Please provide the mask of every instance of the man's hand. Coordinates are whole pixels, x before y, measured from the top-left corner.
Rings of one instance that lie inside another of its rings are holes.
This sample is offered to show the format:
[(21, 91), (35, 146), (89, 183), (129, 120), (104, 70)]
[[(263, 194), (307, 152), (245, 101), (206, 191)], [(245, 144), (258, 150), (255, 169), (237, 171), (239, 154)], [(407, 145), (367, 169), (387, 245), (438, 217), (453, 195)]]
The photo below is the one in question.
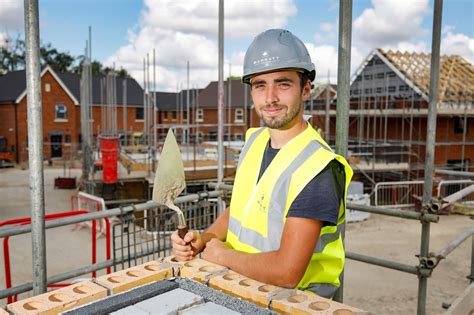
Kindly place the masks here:
[(224, 261), (226, 257), (226, 253), (230, 250), (225, 244), (225, 243), (219, 240), (214, 238), (209, 241), (206, 245), (206, 246), (202, 252), (202, 258), (208, 261), (216, 263), (221, 265), (225, 265)]
[(190, 231), (185, 235), (184, 240), (180, 238), (177, 231), (174, 231), (171, 236), (172, 245), (173, 249), (172, 248), (173, 253), (178, 260), (186, 261), (190, 260), (201, 251), (204, 246), (204, 243), (199, 233), (195, 231)]

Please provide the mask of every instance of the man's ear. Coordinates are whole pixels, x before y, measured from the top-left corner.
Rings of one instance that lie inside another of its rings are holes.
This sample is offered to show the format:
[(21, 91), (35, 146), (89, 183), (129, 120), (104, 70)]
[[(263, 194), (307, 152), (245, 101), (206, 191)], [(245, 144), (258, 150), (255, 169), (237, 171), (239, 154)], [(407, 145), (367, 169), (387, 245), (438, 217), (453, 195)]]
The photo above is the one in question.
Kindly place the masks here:
[(309, 99), (311, 92), (311, 82), (312, 81), (308, 80), (305, 85), (302, 92), (303, 100), (305, 101)]

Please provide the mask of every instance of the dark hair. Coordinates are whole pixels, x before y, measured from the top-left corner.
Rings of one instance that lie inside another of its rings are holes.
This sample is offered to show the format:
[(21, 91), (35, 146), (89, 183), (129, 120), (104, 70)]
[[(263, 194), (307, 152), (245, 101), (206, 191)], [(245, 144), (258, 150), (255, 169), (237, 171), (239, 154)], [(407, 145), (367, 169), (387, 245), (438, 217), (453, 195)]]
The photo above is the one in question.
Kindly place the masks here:
[(306, 72), (297, 72), (298, 75), (300, 79), (300, 81), (301, 90), (302, 92), (306, 84), (310, 79), (309, 78), (309, 73), (305, 71)]

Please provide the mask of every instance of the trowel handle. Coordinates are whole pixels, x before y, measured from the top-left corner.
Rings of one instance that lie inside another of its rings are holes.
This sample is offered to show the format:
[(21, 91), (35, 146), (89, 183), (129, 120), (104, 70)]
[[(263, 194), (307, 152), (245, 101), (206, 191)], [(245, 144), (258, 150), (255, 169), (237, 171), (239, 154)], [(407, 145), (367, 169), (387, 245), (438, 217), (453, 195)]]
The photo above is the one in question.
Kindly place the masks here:
[(186, 226), (178, 226), (178, 234), (181, 239), (185, 239), (184, 238), (188, 231), (188, 227)]

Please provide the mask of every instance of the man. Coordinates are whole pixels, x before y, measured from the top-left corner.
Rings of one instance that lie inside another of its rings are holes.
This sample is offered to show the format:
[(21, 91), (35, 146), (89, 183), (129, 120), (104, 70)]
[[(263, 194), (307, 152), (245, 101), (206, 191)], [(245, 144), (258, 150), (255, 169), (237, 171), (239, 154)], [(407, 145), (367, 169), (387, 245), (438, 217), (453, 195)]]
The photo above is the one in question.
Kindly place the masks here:
[(343, 157), (336, 155), (313, 128), (303, 118), (303, 104), (310, 97), (311, 83), (315, 76), (315, 69), (305, 45), (287, 30), (272, 29), (262, 33), (256, 37), (245, 55), (243, 82), (251, 85), (251, 94), (257, 113), (266, 127), (250, 129), (246, 136), (246, 143), (242, 151), (234, 184), (230, 207), (202, 234), (190, 230), (182, 240), (175, 232), (171, 237), (175, 256), (182, 260), (188, 260), (201, 252), (204, 259), (227, 267), (250, 278), (266, 283), (284, 287), (306, 290), (325, 297), (332, 297), (340, 284), (339, 277), (343, 269), (345, 256), (341, 234), (345, 219), (345, 194), (353, 172)]

